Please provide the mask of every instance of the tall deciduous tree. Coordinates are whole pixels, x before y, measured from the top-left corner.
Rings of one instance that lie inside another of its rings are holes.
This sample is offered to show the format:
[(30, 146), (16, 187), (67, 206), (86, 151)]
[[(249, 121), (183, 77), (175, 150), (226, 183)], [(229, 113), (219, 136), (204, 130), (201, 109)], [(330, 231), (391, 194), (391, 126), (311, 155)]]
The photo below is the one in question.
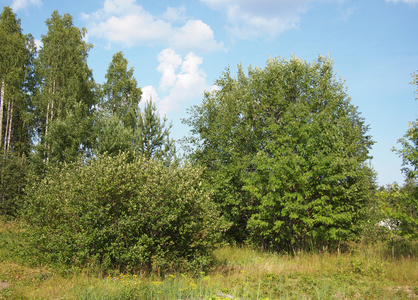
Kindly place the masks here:
[(134, 152), (134, 133), (138, 124), (139, 107), (142, 91), (137, 85), (137, 81), (133, 75), (134, 69), (128, 67), (128, 61), (124, 56), (122, 52), (117, 52), (113, 57), (105, 76), (106, 81), (101, 87), (101, 92), (100, 109), (97, 114), (96, 129), (96, 139), (95, 152), (101, 154), (106, 152), (110, 155), (116, 155), (120, 152)]
[[(417, 182), (418, 176), (418, 119), (409, 124), (409, 128), (404, 136), (398, 141), (403, 146), (399, 149), (394, 149), (402, 159), (403, 163), (402, 171), (406, 175), (407, 179), (405, 185), (402, 189), (394, 189), (397, 193), (397, 197), (392, 197), (396, 200), (395, 205), (387, 205), (387, 209), (383, 211), (387, 213), (388, 217), (395, 221), (400, 221), (401, 226), (400, 234), (406, 237), (411, 237), (416, 239), (418, 236), (418, 186)], [(418, 101), (418, 71), (412, 75), (413, 79), (411, 83), (417, 87), (416, 92)]]
[(355, 233), (365, 207), (371, 197), (373, 189), (373, 173), (366, 165), (369, 149), (373, 143), (367, 133), (368, 128), (346, 94), (343, 82), (335, 79), (331, 59), (320, 57), (311, 64), (294, 57), (290, 60), (269, 59), (265, 68), (249, 69), (247, 77), (240, 66), (237, 78), (232, 78), (228, 70), (216, 83), (220, 88), (217, 92), (207, 93), (202, 104), (191, 109), (191, 117), (185, 122), (192, 126), (196, 150), (190, 157), (207, 168), (207, 177), (215, 191), (215, 196), (227, 217), (236, 224), (231, 228), (231, 236), (243, 239), (248, 234), (252, 242), (267, 247), (292, 250), (335, 245)]
[[(418, 179), (418, 119), (414, 122), (409, 123), (409, 128), (404, 136), (398, 141), (402, 147), (401, 149), (394, 149), (402, 159), (403, 163), (402, 172), (410, 179)], [(411, 83), (417, 87), (415, 92), (417, 95), (417, 101), (418, 99), (418, 72), (412, 75), (413, 79)]]
[(0, 139), (0, 215), (16, 216), (20, 203), (20, 198), (22, 194), (28, 168), (26, 157), (30, 153), (31, 141), (31, 97), (34, 89), (33, 60), (35, 53), (34, 39), (30, 36), (22, 34), (20, 22), (10, 7), (5, 6), (0, 16)]
[(3, 147), (3, 152), (13, 150), (18, 155), (28, 154), (30, 145), (30, 128), (29, 124), (30, 96), (33, 91), (33, 77), (32, 66), (35, 49), (33, 38), (29, 35), (22, 34), (22, 30), (20, 25), (20, 21), (9, 7), (5, 6), (0, 17), (0, 57), (0, 148)]
[(141, 99), (142, 90), (137, 85), (137, 81), (133, 75), (134, 69), (132, 68), (128, 68), (128, 60), (124, 57), (123, 52), (119, 51), (114, 55), (105, 76), (106, 80), (102, 88), (103, 92), (102, 107), (112, 115), (117, 115), (123, 123), (124, 126), (128, 126), (132, 128), (136, 126), (138, 115), (138, 105)]
[(93, 120), (91, 116), (96, 100), (94, 90), (95, 86), (92, 76), (92, 71), (88, 68), (87, 61), (88, 52), (91, 46), (84, 41), (86, 30), (77, 28), (73, 23), (72, 16), (68, 14), (61, 15), (56, 10), (46, 22), (48, 29), (47, 34), (41, 37), (43, 45), (39, 53), (36, 68), (37, 74), (40, 78), (40, 92), (36, 102), (36, 109), (38, 120), (38, 134), (40, 138), (39, 150), (38, 154), (42, 156), (46, 163), (51, 160), (56, 161), (70, 161), (75, 159), (78, 155), (87, 153), (91, 145)]

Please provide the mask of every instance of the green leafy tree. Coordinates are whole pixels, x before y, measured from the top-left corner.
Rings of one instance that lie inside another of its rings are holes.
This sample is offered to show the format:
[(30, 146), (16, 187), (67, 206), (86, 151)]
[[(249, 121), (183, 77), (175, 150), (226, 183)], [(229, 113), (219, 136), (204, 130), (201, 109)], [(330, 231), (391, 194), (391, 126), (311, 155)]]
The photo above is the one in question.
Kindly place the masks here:
[(28, 169), (26, 157), (30, 152), (32, 132), (31, 111), (31, 99), (34, 89), (33, 62), (35, 51), (34, 41), (31, 35), (23, 35), (19, 20), (10, 8), (6, 6), (0, 16), (0, 130), (0, 214), (16, 217), (18, 212)]
[[(418, 179), (418, 119), (414, 122), (409, 122), (409, 128), (404, 136), (397, 142), (401, 144), (401, 149), (393, 149), (402, 159), (404, 168), (402, 170), (405, 175), (410, 179)], [(413, 81), (410, 83), (418, 87), (418, 72), (413, 75)], [(414, 92), (418, 95), (418, 89)]]
[(138, 118), (138, 125), (135, 134), (135, 138), (136, 148), (139, 153), (150, 159), (153, 158), (161, 159), (170, 161), (175, 155), (175, 148), (174, 141), (169, 137), (170, 133), (171, 125), (166, 125), (167, 119), (165, 118), (161, 119), (155, 105), (150, 98), (150, 100), (146, 102), (142, 113), (141, 111)]
[(142, 91), (137, 85), (137, 81), (133, 75), (134, 69), (132, 68), (128, 69), (128, 60), (124, 57), (122, 52), (117, 52), (113, 57), (106, 74), (106, 81), (101, 87), (101, 95), (100, 108), (96, 117), (96, 139), (95, 152), (101, 154), (106, 152), (110, 155), (116, 155), (120, 152), (135, 152), (134, 141), (135, 131), (138, 125), (139, 110), (138, 106), (141, 98)]
[(215, 197), (223, 209), (224, 214), (236, 225), (230, 229), (240, 232), (242, 237), (249, 233), (249, 240), (257, 244), (277, 249), (295, 250), (329, 246), (335, 246), (354, 235), (357, 231), (365, 208), (373, 193), (373, 173), (366, 165), (369, 149), (373, 143), (366, 133), (368, 129), (355, 107), (351, 105), (342, 82), (335, 79), (331, 60), (321, 56), (311, 64), (294, 57), (289, 61), (269, 58), (265, 69), (249, 69), (247, 77), (240, 66), (237, 78), (231, 78), (228, 70), (216, 83), (221, 89), (206, 95), (202, 105), (193, 107), (191, 111), (192, 116), (185, 122), (192, 126), (196, 149), (190, 158), (207, 167), (207, 177), (215, 191)]
[[(395, 195), (397, 196), (392, 198), (397, 200), (389, 204), (385, 210), (387, 217), (392, 220), (400, 223), (400, 229), (399, 234), (407, 238), (418, 238), (418, 188), (417, 184), (418, 174), (418, 120), (409, 124), (409, 128), (404, 136), (398, 141), (403, 146), (399, 149), (392, 149), (402, 158), (403, 164), (402, 170), (407, 179), (405, 185), (402, 189), (398, 188), (393, 188), (390, 195)], [(418, 87), (418, 74), (418, 73), (414, 73), (412, 84)], [(418, 89), (414, 93), (418, 93)], [(390, 197), (382, 197), (386, 199)]]
[(103, 96), (102, 103), (103, 109), (112, 115), (117, 115), (121, 120), (123, 125), (128, 127), (135, 128), (138, 116), (138, 105), (140, 101), (142, 92), (140, 88), (137, 85), (137, 81), (133, 75), (134, 69), (132, 68), (128, 69), (128, 60), (124, 57), (123, 52), (119, 51), (114, 55), (106, 73), (106, 81), (102, 87)]
[(37, 154), (46, 164), (50, 161), (56, 162), (64, 160), (69, 161), (75, 160), (80, 155), (85, 155), (89, 153), (92, 143), (93, 135), (91, 134), (93, 123), (92, 113), (96, 102), (96, 97), (94, 92), (95, 86), (92, 76), (92, 72), (87, 65), (88, 50), (92, 47), (84, 41), (86, 30), (80, 29), (73, 25), (72, 17), (68, 14), (60, 15), (55, 10), (46, 22), (48, 29), (47, 35), (42, 36), (42, 45), (36, 64), (37, 75), (40, 79), (40, 90), (36, 102), (37, 129), (40, 141), (37, 148)]
[(0, 45), (0, 78), (1, 82), (0, 91), (0, 147), (5, 151), (15, 151), (19, 155), (28, 155), (31, 143), (30, 112), (31, 105), (30, 98), (33, 92), (33, 61), (35, 50), (33, 39), (30, 35), (24, 35), (20, 26), (20, 21), (9, 7), (5, 6), (0, 16), (0, 39), (2, 42)]

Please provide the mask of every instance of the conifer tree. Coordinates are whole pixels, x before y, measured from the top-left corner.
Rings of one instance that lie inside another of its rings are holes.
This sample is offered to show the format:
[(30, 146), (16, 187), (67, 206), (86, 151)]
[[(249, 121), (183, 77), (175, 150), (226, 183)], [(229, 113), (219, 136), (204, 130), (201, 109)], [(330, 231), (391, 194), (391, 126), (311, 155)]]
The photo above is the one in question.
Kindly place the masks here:
[(154, 104), (151, 99), (146, 102), (143, 111), (139, 113), (138, 124), (135, 136), (137, 150), (148, 159), (154, 158), (166, 160), (170, 160), (174, 158), (175, 154), (175, 148), (174, 141), (170, 137), (170, 130), (173, 125), (166, 125), (167, 119), (165, 116), (162, 120)]

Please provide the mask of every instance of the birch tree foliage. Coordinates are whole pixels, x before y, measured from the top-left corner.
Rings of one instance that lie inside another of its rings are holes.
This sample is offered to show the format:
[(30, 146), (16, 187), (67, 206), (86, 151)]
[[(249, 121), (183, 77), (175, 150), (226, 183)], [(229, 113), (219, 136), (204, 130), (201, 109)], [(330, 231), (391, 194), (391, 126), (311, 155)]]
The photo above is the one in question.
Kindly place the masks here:
[[(92, 131), (93, 121), (92, 114), (96, 100), (94, 91), (95, 85), (92, 77), (92, 73), (87, 64), (88, 51), (92, 46), (84, 41), (86, 30), (77, 28), (73, 23), (72, 17), (68, 14), (60, 15), (55, 10), (46, 22), (48, 30), (46, 35), (42, 36), (43, 45), (39, 52), (36, 67), (37, 74), (40, 78), (40, 91), (36, 101), (36, 109), (38, 120), (38, 133), (40, 140), (38, 147), (38, 154), (42, 156), (46, 164), (50, 159), (59, 161), (63, 157), (54, 157), (54, 153), (73, 153), (66, 158), (72, 160), (77, 156), (87, 153), (92, 141), (93, 135), (87, 134)], [(77, 130), (73, 130), (73, 123), (79, 123)]]
[(30, 144), (29, 125), (30, 121), (29, 111), (31, 106), (29, 97), (32, 91), (33, 79), (32, 64), (35, 51), (33, 39), (30, 35), (24, 35), (20, 26), (20, 21), (13, 12), (7, 5), (0, 16), (0, 40), (2, 41), (0, 45), (0, 147), (5, 151), (15, 150), (19, 155), (28, 154)]
[(132, 68), (128, 68), (128, 60), (124, 57), (123, 52), (119, 51), (114, 55), (106, 73), (106, 81), (102, 87), (103, 96), (102, 103), (102, 107), (112, 115), (118, 115), (124, 126), (135, 127), (138, 116), (138, 105), (141, 99), (142, 90), (137, 85), (137, 81), (133, 75), (134, 69)]
[(137, 126), (139, 109), (138, 105), (140, 101), (142, 92), (137, 86), (137, 82), (133, 74), (134, 68), (128, 68), (128, 61), (124, 56), (122, 52), (117, 52), (113, 57), (105, 76), (106, 80), (100, 89), (100, 108), (97, 113), (96, 122), (96, 137), (95, 152), (99, 154), (107, 153), (112, 156), (118, 155), (121, 152), (135, 152), (134, 141), (134, 132)]
[(29, 153), (31, 144), (31, 98), (33, 91), (34, 81), (32, 64), (35, 53), (34, 39), (29, 35), (22, 34), (20, 22), (9, 6), (5, 6), (0, 16), (0, 139), (0, 214), (15, 217), (21, 205), (21, 200), (28, 170), (28, 165), (26, 157)]

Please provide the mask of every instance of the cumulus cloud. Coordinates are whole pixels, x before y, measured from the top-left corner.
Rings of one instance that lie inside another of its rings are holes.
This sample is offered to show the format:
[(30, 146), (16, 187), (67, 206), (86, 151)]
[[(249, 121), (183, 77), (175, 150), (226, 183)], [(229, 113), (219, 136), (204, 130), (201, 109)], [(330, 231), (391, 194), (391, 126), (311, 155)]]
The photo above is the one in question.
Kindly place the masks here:
[(39, 6), (43, 3), (42, 2), (41, 0), (14, 0), (11, 5), (11, 8), (15, 11), (25, 9), (30, 5), (34, 5)]
[(38, 51), (43, 47), (43, 45), (42, 41), (38, 39), (34, 39), (35, 46)]
[(190, 51), (184, 58), (176, 53), (173, 49), (167, 48), (158, 54), (158, 59), (159, 63), (158, 70), (161, 74), (161, 78), (158, 91), (165, 96), (160, 97), (154, 87), (148, 86), (143, 88), (143, 99), (147, 100), (151, 97), (156, 103), (161, 114), (164, 115), (170, 112), (180, 111), (185, 107), (189, 107), (192, 101), (201, 99), (205, 90), (211, 91), (215, 88), (207, 84), (205, 72), (200, 68), (204, 60)]
[(298, 27), (300, 20), (300, 15), (307, 10), (308, 4), (315, 0), (200, 0), (213, 9), (225, 12), (228, 22), (227, 29), (231, 35), (243, 39), (250, 39), (262, 37), (273, 39), (286, 30)]
[[(127, 46), (142, 45), (159, 45), (180, 50), (190, 50), (210, 52), (222, 49), (224, 44), (216, 41), (213, 30), (206, 24), (199, 20), (190, 20), (186, 21), (185, 10), (183, 7), (173, 8), (169, 8), (160, 16), (155, 16), (148, 12), (140, 5), (136, 4), (136, 0), (106, 0), (101, 9), (89, 15), (85, 14), (83, 16), (87, 23), (87, 27), (91, 36), (105, 39), (112, 43), (120, 43)], [(174, 23), (181, 22), (181, 25), (175, 26)]]

